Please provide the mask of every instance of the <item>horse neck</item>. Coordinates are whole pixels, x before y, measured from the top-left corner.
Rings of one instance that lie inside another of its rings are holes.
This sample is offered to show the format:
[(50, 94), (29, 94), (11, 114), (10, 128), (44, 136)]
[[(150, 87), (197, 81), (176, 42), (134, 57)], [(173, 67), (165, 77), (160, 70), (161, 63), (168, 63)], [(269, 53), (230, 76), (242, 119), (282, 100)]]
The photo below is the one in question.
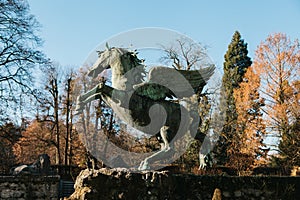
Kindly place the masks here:
[(112, 67), (112, 87), (119, 90), (131, 90), (133, 88), (133, 84), (130, 82), (126, 76), (130, 73), (126, 74), (127, 69), (126, 71), (123, 66), (119, 65), (116, 66)]

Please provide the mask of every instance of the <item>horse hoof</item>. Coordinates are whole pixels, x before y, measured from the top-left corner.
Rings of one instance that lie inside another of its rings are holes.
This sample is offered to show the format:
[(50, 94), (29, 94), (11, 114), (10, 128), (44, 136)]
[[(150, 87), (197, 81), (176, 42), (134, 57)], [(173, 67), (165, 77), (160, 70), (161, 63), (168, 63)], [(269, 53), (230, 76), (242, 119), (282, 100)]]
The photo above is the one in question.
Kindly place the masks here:
[(166, 146), (163, 150), (165, 151), (163, 152), (167, 152), (171, 150), (171, 147), (170, 146)]
[(138, 170), (142, 171), (149, 170), (150, 170), (150, 168), (147, 162), (144, 161), (143, 160), (138, 168)]
[(139, 171), (143, 171), (150, 170), (150, 167), (148, 166), (142, 166), (138, 168)]

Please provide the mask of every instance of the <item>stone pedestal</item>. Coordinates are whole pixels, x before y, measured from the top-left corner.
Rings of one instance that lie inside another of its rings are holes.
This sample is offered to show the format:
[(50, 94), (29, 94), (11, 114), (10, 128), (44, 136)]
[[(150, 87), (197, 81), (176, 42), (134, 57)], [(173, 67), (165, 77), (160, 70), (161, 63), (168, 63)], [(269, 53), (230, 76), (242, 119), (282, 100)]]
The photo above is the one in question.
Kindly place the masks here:
[(59, 193), (59, 186), (60, 176), (43, 176), (25, 175), (20, 176), (0, 176), (0, 199), (3, 200), (34, 200), (57, 200)]
[(109, 169), (104, 168), (97, 170), (85, 170), (81, 172), (76, 181), (75, 186), (75, 192), (67, 200), (106, 200), (117, 199), (140, 200), (209, 200), (213, 199), (222, 200), (226, 199), (230, 200), (239, 199), (296, 199), (299, 197), (300, 177), (285, 177), (247, 176), (243, 177), (231, 176), (203, 176), (188, 174), (174, 174), (164, 171), (160, 172), (156, 171), (146, 171), (142, 172), (136, 171), (131, 171), (127, 169)]

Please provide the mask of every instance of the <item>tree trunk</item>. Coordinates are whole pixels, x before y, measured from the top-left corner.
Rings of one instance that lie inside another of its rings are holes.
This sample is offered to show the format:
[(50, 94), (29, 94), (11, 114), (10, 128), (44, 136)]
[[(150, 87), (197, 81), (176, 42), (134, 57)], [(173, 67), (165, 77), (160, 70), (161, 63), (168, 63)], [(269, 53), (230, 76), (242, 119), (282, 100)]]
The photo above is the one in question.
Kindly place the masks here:
[(71, 84), (72, 78), (69, 78), (67, 81), (67, 91), (66, 108), (66, 134), (65, 141), (66, 139), (65, 146), (65, 165), (69, 165), (68, 160), (69, 162), (68, 157), (69, 144), (70, 130), (70, 125), (69, 121), (70, 115), (70, 98), (71, 88)]
[(53, 88), (54, 106), (54, 115), (55, 121), (56, 143), (56, 163), (57, 165), (61, 164), (60, 159), (61, 155), (60, 154), (60, 138), (59, 121), (59, 104), (58, 87), (58, 83), (57, 79), (55, 79), (51, 82), (53, 83)]

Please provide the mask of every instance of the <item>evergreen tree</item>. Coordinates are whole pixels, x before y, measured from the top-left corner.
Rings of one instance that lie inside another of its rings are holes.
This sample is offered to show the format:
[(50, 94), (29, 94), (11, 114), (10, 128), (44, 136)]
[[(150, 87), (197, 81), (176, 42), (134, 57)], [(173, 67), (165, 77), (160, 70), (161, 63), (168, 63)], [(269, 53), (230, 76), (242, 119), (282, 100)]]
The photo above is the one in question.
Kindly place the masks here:
[(229, 157), (230, 157), (229, 152), (230, 148), (235, 144), (235, 134), (237, 134), (236, 128), (238, 114), (237, 114), (234, 96), (234, 89), (238, 88), (240, 82), (242, 82), (244, 74), (246, 73), (247, 69), (252, 63), (251, 59), (248, 55), (247, 45), (241, 37), (240, 32), (236, 31), (233, 36), (232, 40), (224, 57), (225, 58), (224, 67), (224, 73), (222, 81), (222, 87), (220, 103), (222, 115), (225, 115), (225, 123), (221, 132), (221, 134), (215, 149), (215, 157), (217, 160), (217, 164), (225, 165)]

